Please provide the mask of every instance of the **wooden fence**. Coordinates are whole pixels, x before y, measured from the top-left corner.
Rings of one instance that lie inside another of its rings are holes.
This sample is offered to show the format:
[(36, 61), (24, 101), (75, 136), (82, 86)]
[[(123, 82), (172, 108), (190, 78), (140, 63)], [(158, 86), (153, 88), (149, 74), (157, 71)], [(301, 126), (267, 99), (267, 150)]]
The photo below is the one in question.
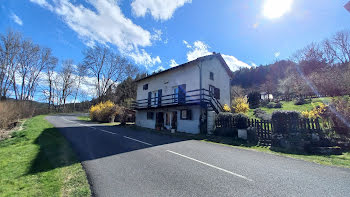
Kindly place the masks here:
[[(254, 127), (256, 130), (256, 136), (258, 141), (260, 145), (269, 146), (271, 145), (272, 135), (274, 131), (273, 125), (271, 121), (252, 119), (248, 119), (247, 124), (248, 127)], [(318, 119), (299, 119), (297, 127), (297, 129), (303, 131), (312, 133), (321, 131), (321, 129), (320, 124)], [(218, 120), (214, 123), (216, 123), (216, 127), (221, 128), (235, 128), (235, 123), (233, 118), (229, 118), (229, 119), (222, 120)]]

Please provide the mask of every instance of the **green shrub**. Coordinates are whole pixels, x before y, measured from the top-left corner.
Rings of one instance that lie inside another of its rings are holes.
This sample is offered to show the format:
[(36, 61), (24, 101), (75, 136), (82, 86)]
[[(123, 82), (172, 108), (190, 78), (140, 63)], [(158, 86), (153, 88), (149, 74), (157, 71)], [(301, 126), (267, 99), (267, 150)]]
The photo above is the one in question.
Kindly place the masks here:
[(220, 112), (216, 117), (216, 121), (222, 127), (218, 127), (218, 124), (217, 125), (217, 126), (213, 133), (215, 134), (213, 135), (232, 137), (237, 137), (238, 133), (237, 134), (237, 129), (233, 128), (233, 124), (234, 116), (232, 113), (228, 112)]
[(267, 121), (271, 120), (271, 114), (269, 114), (261, 109), (259, 108), (255, 109), (253, 112), (254, 116), (262, 120), (267, 120)]
[(275, 104), (274, 108), (282, 108), (282, 103), (279, 102)]
[(233, 115), (234, 121), (234, 126), (238, 129), (246, 129), (248, 126), (248, 117), (245, 115), (241, 113), (237, 113), (239, 114), (235, 114)]
[(282, 103), (277, 103), (271, 102), (267, 104), (266, 107), (269, 108), (282, 108)]
[(248, 99), (249, 107), (252, 109), (258, 108), (260, 104), (260, 102), (261, 96), (259, 92), (252, 92), (248, 94)]
[(257, 144), (258, 141), (257, 136), (257, 131), (256, 127), (248, 127), (247, 130), (247, 138), (248, 142), (253, 144)]
[(269, 103), (265, 106), (268, 108), (274, 108), (275, 106), (275, 104), (273, 103)]
[(298, 98), (295, 102), (294, 104), (297, 105), (303, 105), (311, 102), (309, 101), (308, 101), (303, 98)]
[(294, 111), (283, 111), (277, 110), (279, 111), (275, 111), (272, 113), (272, 117), (271, 119), (273, 127), (273, 132), (276, 133), (292, 133), (297, 132), (298, 128), (298, 125), (300, 117), (300, 112)]

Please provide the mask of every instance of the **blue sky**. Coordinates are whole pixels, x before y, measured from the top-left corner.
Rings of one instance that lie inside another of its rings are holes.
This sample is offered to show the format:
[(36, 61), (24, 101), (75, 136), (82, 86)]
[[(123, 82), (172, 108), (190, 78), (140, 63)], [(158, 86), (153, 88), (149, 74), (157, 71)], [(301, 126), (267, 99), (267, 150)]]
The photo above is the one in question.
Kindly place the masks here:
[(234, 1), (222, 0), (218, 1), (204, 0), (93, 0), (82, 1), (78, 0), (0, 0), (0, 32), (5, 33), (8, 28), (22, 32), (24, 36), (41, 45), (52, 48), (54, 55), (60, 59), (73, 59), (77, 64), (83, 59), (82, 50), (97, 44), (102, 44), (110, 46), (139, 66), (150, 72), (159, 69), (165, 69), (183, 63), (214, 51), (222, 53), (233, 71), (241, 67), (273, 63), (276, 59), (284, 59), (289, 57), (297, 50), (314, 41), (317, 42), (329, 37), (339, 30), (350, 29), (350, 14), (344, 7), (348, 0), (256, 0)]

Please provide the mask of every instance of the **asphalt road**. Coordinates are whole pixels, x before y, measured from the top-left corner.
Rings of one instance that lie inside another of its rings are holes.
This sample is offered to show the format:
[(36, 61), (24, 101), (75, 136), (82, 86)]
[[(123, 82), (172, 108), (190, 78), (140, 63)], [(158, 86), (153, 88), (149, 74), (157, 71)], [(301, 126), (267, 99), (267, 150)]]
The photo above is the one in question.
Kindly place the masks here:
[(57, 127), (70, 142), (77, 153), (87, 174), (94, 196), (211, 196), (350, 196), (350, 169), (326, 166), (304, 161), (255, 151), (240, 149), (222, 145), (192, 140), (185, 140), (143, 131), (137, 131), (126, 128), (104, 126), (78, 121), (74, 115), (67, 115), (63, 116), (47, 116), (48, 120)]

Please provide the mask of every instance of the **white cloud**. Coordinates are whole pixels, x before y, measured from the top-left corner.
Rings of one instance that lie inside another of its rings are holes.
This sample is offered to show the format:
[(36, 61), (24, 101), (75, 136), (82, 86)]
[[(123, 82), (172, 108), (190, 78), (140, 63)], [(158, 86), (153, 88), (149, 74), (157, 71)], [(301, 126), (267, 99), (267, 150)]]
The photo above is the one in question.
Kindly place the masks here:
[(212, 54), (212, 53), (207, 50), (210, 48), (208, 45), (201, 41), (195, 41), (193, 44), (193, 46), (190, 45), (186, 42), (188, 46), (186, 47), (191, 49), (187, 54), (187, 60), (190, 61), (197, 59), (199, 57), (200, 57)]
[(46, 0), (29, 0), (33, 3), (35, 3), (41, 6), (42, 7), (44, 7), (50, 10), (50, 11), (54, 11), (53, 10), (52, 4), (51, 6)]
[(151, 39), (157, 41), (161, 41), (162, 40), (161, 35), (162, 37), (162, 31), (158, 29), (154, 29), (154, 33), (151, 37)]
[(280, 56), (280, 52), (275, 52), (274, 55), (276, 58)]
[(251, 66), (244, 62), (239, 60), (235, 57), (234, 56), (226, 55), (223, 54), (222, 56), (231, 70), (231, 71), (235, 71), (240, 69), (238, 68), (247, 67), (245, 68), (250, 68)]
[[(187, 42), (183, 44), (185, 44), (187, 43), (190, 47), (191, 49), (187, 54), (187, 60), (190, 61), (194, 60), (200, 57), (212, 54), (212, 53), (207, 50), (210, 48), (206, 43), (205, 43), (201, 41), (195, 41), (193, 45), (194, 46), (189, 45)], [(239, 68), (244, 67), (250, 68), (251, 66), (248, 64), (244, 62), (237, 59), (236, 57), (229, 55), (222, 54), (222, 56), (229, 67), (232, 71), (238, 70)]]
[(162, 66), (160, 66), (153, 72), (159, 72), (164, 70), (166, 69)]
[(170, 60), (170, 65), (168, 66), (173, 67), (178, 66), (178, 63), (173, 59)]
[[(143, 47), (151, 46), (152, 36), (150, 32), (135, 24), (128, 18), (125, 17), (120, 8), (115, 1), (109, 0), (99, 0), (87, 1), (92, 7), (91, 9), (81, 4), (74, 4), (67, 0), (54, 0), (51, 4), (44, 0), (31, 0), (31, 2), (35, 3), (59, 15), (70, 28), (75, 31), (87, 46), (91, 47), (98, 43), (105, 45), (111, 44), (117, 46), (120, 52), (124, 55), (128, 55), (135, 60), (136, 63), (146, 65), (159, 62), (159, 57), (153, 58), (157, 61), (147, 61), (149, 55), (145, 50), (141, 49), (141, 53), (137, 52)], [(153, 39), (160, 37), (160, 32), (158, 31)], [(142, 62), (141, 60), (146, 60), (146, 62)]]
[(183, 40), (183, 42), (186, 46), (188, 48), (192, 48), (192, 46), (185, 40)]
[(143, 65), (142, 64), (147, 68), (158, 63), (161, 63), (159, 56), (153, 58), (143, 49), (141, 49), (141, 53), (139, 50), (137, 50), (134, 52), (129, 53), (129, 56), (134, 59), (135, 63)]
[(167, 20), (171, 18), (177, 8), (181, 7), (186, 3), (190, 3), (193, 1), (191, 0), (134, 0), (131, 4), (132, 10), (134, 14), (138, 17), (144, 16), (149, 12), (155, 20)]
[(23, 22), (16, 14), (12, 13), (10, 16), (13, 21), (19, 25), (21, 25), (22, 27), (23, 23)]

